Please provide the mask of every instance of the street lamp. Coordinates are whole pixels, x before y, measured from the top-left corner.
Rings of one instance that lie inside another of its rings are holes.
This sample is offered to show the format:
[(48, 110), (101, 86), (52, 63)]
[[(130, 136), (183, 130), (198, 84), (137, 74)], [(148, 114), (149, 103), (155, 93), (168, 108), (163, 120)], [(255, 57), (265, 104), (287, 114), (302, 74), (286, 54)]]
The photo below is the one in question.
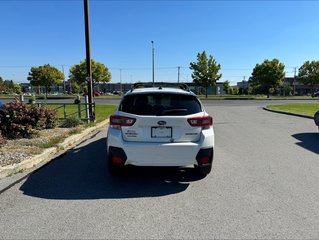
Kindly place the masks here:
[(151, 41), (152, 45), (152, 78), (153, 86), (155, 86), (154, 75), (154, 41)]

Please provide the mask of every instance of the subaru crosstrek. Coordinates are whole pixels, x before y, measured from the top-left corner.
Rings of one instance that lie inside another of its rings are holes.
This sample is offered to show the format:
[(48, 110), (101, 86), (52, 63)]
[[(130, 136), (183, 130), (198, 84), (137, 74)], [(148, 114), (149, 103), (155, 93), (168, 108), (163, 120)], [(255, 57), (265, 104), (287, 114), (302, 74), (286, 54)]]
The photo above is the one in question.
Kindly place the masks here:
[(112, 173), (118, 173), (125, 165), (146, 166), (181, 167), (191, 165), (195, 167), (199, 174), (206, 175), (211, 171), (214, 151), (214, 142), (213, 119), (205, 110), (199, 99), (188, 88), (185, 84), (175, 88), (169, 85), (161, 84), (157, 86), (139, 83), (134, 85), (131, 90), (124, 95), (115, 114), (111, 116), (107, 136), (107, 158), (109, 169)]

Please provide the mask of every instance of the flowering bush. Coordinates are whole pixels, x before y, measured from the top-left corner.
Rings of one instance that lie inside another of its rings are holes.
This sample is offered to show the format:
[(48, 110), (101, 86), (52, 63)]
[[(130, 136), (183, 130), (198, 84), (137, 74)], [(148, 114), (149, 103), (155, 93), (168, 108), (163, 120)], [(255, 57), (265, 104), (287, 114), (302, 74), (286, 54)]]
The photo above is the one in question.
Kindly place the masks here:
[(48, 109), (44, 107), (29, 106), (21, 102), (16, 99), (12, 102), (5, 104), (1, 111), (0, 116), (0, 131), (3, 136), (11, 139), (18, 138), (29, 138), (38, 130), (49, 128), (54, 128), (56, 125), (56, 110)]

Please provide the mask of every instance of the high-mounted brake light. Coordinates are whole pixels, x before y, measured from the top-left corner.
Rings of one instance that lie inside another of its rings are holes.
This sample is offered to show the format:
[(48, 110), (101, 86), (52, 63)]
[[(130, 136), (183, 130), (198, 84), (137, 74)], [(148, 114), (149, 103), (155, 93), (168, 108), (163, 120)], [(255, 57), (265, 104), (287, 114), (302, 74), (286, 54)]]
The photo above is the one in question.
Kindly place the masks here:
[(130, 126), (134, 125), (134, 124), (136, 120), (135, 118), (125, 117), (124, 116), (112, 115), (110, 118), (110, 125), (113, 126)]
[(197, 117), (188, 119), (189, 124), (194, 127), (199, 127), (212, 126), (213, 124), (213, 118), (210, 116), (205, 116), (201, 117)]

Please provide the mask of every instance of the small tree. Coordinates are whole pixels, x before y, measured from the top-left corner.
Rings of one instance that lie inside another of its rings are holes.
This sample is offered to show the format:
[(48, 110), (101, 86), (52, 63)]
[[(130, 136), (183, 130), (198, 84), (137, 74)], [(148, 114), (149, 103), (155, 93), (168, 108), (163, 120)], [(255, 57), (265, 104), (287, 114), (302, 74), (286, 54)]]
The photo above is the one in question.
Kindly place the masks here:
[(228, 91), (227, 95), (228, 94), (232, 95), (233, 93), (233, 88), (231, 87), (229, 87)]
[(80, 93), (81, 89), (80, 85), (78, 83), (74, 82), (72, 84), (72, 92), (74, 93), (78, 93), (76, 94)]
[(211, 55), (210, 55), (208, 59), (205, 51), (201, 52), (203, 53), (198, 53), (197, 56), (197, 62), (191, 62), (190, 65), (190, 69), (193, 70), (192, 76), (193, 80), (193, 81), (196, 85), (203, 86), (205, 89), (205, 93), (207, 99), (207, 91), (209, 86), (215, 85), (217, 80), (221, 78), (222, 74), (218, 74), (219, 71), (221, 67)]
[(269, 89), (272, 88), (276, 89), (274, 88), (280, 87), (283, 83), (285, 76), (285, 72), (284, 70), (285, 66), (282, 62), (281, 64), (278, 59), (274, 59), (270, 61), (266, 59), (262, 64), (256, 64), (255, 68), (253, 70), (251, 78), (250, 76), (250, 81), (249, 81), (252, 86), (253, 87), (257, 87), (263, 89), (263, 87), (266, 91), (268, 99), (269, 97)]
[[(91, 62), (92, 76), (93, 82), (109, 82), (111, 79), (111, 74), (108, 68), (102, 63), (97, 62), (92, 59)], [(77, 64), (73, 65), (70, 69), (70, 76), (69, 74), (70, 79), (74, 82), (76, 82), (81, 85), (81, 84), (86, 82), (87, 73), (86, 72), (86, 61), (84, 60)]]
[(227, 79), (223, 84), (224, 89), (227, 95), (228, 94), (232, 94), (232, 88), (230, 87), (230, 83)]
[(233, 93), (234, 95), (238, 95), (239, 94), (239, 90), (237, 86), (233, 88)]
[(46, 91), (46, 96), (51, 85), (53, 84), (57, 84), (63, 81), (64, 77), (64, 74), (56, 68), (49, 65), (50, 64), (45, 64), (45, 65), (37, 67), (32, 67), (30, 73), (29, 71), (29, 75), (28, 80), (30, 81), (31, 85), (40, 86), (44, 86)]
[(14, 91), (14, 84), (13, 80), (4, 80), (3, 84), (4, 88), (4, 91), (8, 93), (13, 93)]
[(4, 88), (5, 90), (4, 86), (4, 82), (1, 76), (0, 79), (0, 93), (4, 92)]
[(18, 94), (21, 94), (22, 93), (22, 89), (20, 85), (16, 83), (14, 83), (14, 92)]
[(298, 81), (304, 84), (305, 85), (310, 85), (311, 87), (311, 94), (313, 94), (314, 90), (314, 85), (319, 84), (319, 61), (310, 61), (312, 62), (307, 61), (299, 68), (299, 72), (297, 77)]

